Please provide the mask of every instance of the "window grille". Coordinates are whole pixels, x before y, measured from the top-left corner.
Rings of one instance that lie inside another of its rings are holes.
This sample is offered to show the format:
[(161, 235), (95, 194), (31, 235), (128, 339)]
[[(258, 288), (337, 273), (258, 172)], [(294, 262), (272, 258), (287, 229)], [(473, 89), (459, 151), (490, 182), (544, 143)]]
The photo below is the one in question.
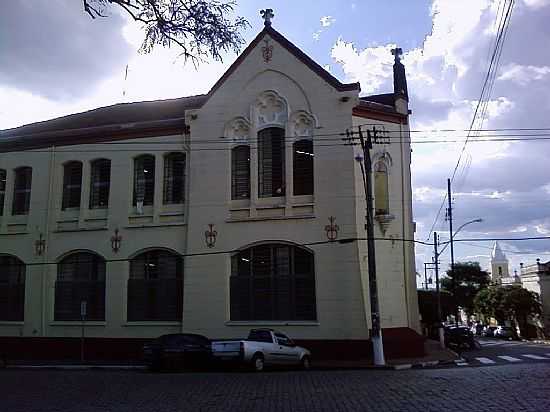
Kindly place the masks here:
[(154, 201), (155, 171), (155, 158), (151, 155), (143, 155), (138, 157), (134, 161), (134, 189), (133, 204), (135, 205), (139, 202), (143, 202), (143, 205), (152, 205)]
[(98, 159), (91, 162), (90, 198), (90, 209), (95, 209), (108, 208), (110, 188), (111, 160), (107, 159)]
[(16, 257), (7, 255), (0, 255), (0, 321), (24, 321), (25, 284), (25, 264)]
[(314, 163), (313, 142), (310, 140), (301, 140), (293, 144), (293, 151), (294, 153), (293, 158), (294, 162), (293, 167), (293, 177), (294, 195), (313, 195), (314, 177), (313, 171), (314, 169)]
[(284, 129), (278, 128), (267, 128), (262, 130), (258, 134), (258, 173), (259, 197), (278, 197), (285, 196), (285, 158)]
[(388, 178), (388, 169), (386, 164), (383, 160), (376, 163), (374, 170), (374, 187), (375, 215), (385, 215), (389, 214), (389, 201)]
[(3, 214), (5, 197), (6, 185), (6, 170), (2, 169), (0, 169), (0, 216), (4, 215)]
[(232, 149), (232, 200), (246, 199), (250, 198), (250, 147), (243, 144)]
[(62, 210), (69, 208), (79, 208), (80, 206), (81, 193), (82, 177), (82, 163), (77, 161), (69, 162), (64, 165), (63, 187), (62, 202)]
[(105, 277), (106, 269), (105, 260), (101, 257), (93, 253), (87, 252), (75, 252), (65, 257), (58, 265), (57, 278), (55, 286), (55, 304), (54, 317), (56, 321), (77, 321), (81, 320), (81, 301), (87, 301), (87, 312), (85, 320), (94, 321), (105, 321)]
[(186, 158), (184, 153), (172, 153), (165, 156), (164, 161), (164, 191), (163, 198), (164, 204), (178, 204), (184, 202), (185, 194), (185, 180)]
[(14, 189), (14, 194), (12, 208), (12, 215), (26, 215), (29, 213), (30, 205), (31, 188), (32, 180), (32, 167), (21, 167), (16, 169), (15, 168)]
[(183, 262), (181, 257), (173, 253), (162, 250), (152, 250), (140, 254), (130, 261), (130, 276), (128, 282), (128, 297), (127, 316), (129, 321), (181, 321), (183, 308)]
[(230, 315), (232, 320), (316, 320), (316, 309), (314, 259), (313, 253), (301, 248), (284, 244), (265, 244), (246, 249), (232, 256), (232, 273), (230, 279)]

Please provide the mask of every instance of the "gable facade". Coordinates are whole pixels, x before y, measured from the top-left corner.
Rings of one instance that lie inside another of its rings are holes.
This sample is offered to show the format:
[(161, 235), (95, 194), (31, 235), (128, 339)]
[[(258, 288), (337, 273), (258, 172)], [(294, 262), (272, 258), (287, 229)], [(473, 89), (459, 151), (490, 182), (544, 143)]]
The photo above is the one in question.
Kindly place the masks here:
[[(401, 346), (398, 331), (419, 331), (413, 243), (399, 240), (413, 238), (407, 101), (396, 93), (393, 106), (359, 98), (359, 85), (339, 82), (268, 25), (206, 95), (165, 102), (99, 109), (95, 117), (84, 114), (2, 132), (0, 143), (0, 181), (5, 170), (2, 212), (0, 219), (0, 266), (9, 267), (20, 294), (10, 302), (18, 316), (0, 320), (0, 335), (60, 339), (80, 336), (79, 301), (87, 300), (86, 335), (95, 338), (138, 340), (181, 331), (199, 333), (214, 338), (242, 337), (253, 327), (274, 326), (314, 346), (320, 342), (353, 341), (366, 351), (370, 324), (366, 243), (365, 238), (365, 199), (357, 146), (344, 144), (345, 131), (374, 126), (385, 135), (401, 138), (380, 140), (372, 152), (378, 188), (376, 203), (376, 249), (382, 326), (395, 347)], [(28, 191), (16, 181), (17, 170), (24, 165), (33, 169)], [(14, 213), (16, 198), (29, 203), (23, 213)], [(114, 118), (100, 122), (102, 115)]]

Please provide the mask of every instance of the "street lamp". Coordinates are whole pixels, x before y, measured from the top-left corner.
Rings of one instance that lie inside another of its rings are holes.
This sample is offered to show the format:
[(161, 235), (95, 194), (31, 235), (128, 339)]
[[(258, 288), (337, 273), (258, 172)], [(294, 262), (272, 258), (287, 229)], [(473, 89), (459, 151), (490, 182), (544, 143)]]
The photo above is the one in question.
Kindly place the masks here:
[[(478, 218), (467, 222), (462, 225), (452, 234), (452, 227), (451, 225), (450, 237), (450, 241), (445, 246), (439, 253), (441, 254), (450, 243), (451, 267), (451, 273), (454, 268), (454, 245), (453, 241), (455, 236), (466, 226), (473, 223), (482, 223), (484, 219)], [(455, 297), (455, 326), (458, 326), (458, 303), (456, 303), (456, 280), (453, 275), (453, 297)]]

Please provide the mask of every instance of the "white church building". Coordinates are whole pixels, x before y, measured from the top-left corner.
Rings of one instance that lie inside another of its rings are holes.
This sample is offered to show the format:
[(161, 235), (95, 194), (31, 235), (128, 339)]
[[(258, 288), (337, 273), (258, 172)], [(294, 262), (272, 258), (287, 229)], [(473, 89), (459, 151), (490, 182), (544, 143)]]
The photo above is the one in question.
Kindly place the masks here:
[(117, 104), (0, 132), (0, 349), (9, 357), (78, 357), (81, 332), (85, 330), (87, 358), (136, 357), (143, 341), (168, 333), (191, 332), (214, 338), (243, 337), (253, 327), (276, 327), (312, 349), (313, 355), (370, 356), (371, 318), (368, 281), (364, 185), (359, 161), (360, 146), (345, 144), (346, 132), (377, 128), (380, 133), (372, 152), (375, 191), (376, 259), (381, 322), (387, 356), (417, 356), (423, 353), (423, 341), (420, 337), (413, 242), (400, 240), (414, 238), (411, 187), (411, 158), (408, 98), (404, 68), (397, 52), (394, 67), (394, 90), (384, 95), (360, 96), (360, 83), (341, 83), (272, 27), (271, 20), (206, 94), (167, 100)]

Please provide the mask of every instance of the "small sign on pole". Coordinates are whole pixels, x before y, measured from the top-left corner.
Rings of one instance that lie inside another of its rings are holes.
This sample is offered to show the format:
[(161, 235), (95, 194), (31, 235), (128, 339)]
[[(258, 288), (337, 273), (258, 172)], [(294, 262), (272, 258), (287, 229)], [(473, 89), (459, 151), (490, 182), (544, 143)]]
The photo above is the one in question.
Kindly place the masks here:
[(87, 301), (81, 301), (80, 308), (80, 313), (82, 322), (81, 339), (81, 361), (84, 362), (84, 329), (85, 329), (84, 325), (87, 314)]

